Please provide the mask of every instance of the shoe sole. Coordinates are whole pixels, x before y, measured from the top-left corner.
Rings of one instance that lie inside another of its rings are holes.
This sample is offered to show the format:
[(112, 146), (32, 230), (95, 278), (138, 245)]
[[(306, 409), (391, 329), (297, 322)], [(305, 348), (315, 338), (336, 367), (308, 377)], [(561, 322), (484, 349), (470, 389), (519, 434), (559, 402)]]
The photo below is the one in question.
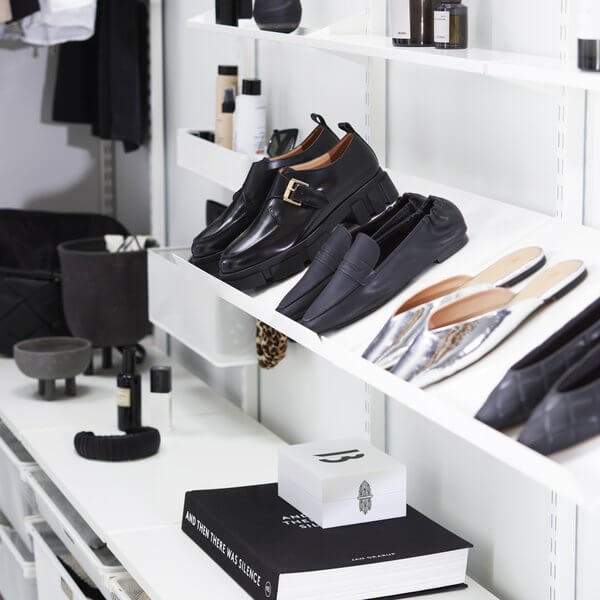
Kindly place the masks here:
[(220, 278), (238, 289), (256, 289), (275, 282), (283, 280), (300, 272), (310, 263), (331, 234), (332, 229), (351, 214), (360, 225), (366, 224), (376, 215), (384, 211), (388, 205), (397, 200), (398, 194), (396, 188), (386, 172), (380, 169), (376, 175), (358, 190), (339, 204), (313, 232), (287, 250), (259, 264), (231, 273), (220, 273)]
[(220, 257), (222, 253), (220, 251), (218, 254), (205, 257), (196, 257), (192, 256), (189, 260), (190, 263), (204, 271), (212, 275), (217, 276), (219, 272), (219, 263)]
[(544, 255), (539, 261), (530, 267), (530, 268), (514, 278), (508, 281), (500, 287), (507, 288), (514, 287), (528, 278), (540, 270), (547, 264), (547, 259)]

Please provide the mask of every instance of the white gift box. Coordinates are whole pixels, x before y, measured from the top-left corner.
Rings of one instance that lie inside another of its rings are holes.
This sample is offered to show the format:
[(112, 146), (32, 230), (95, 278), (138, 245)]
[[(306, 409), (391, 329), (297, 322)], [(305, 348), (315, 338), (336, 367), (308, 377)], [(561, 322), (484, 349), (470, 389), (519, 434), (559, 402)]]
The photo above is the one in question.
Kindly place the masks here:
[(406, 516), (406, 467), (362, 439), (345, 439), (323, 442), (288, 446), (279, 450), (278, 471), (278, 495), (323, 528), (351, 525)]

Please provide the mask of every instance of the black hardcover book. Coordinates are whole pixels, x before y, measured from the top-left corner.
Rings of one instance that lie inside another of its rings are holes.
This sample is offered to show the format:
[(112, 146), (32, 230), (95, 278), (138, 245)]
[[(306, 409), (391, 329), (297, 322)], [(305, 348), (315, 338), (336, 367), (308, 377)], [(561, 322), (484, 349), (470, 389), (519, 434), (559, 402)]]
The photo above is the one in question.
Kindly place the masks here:
[(246, 487), (190, 492), (186, 493), (182, 524), (183, 531), (198, 545), (251, 596), (258, 600), (266, 599), (297, 600), (337, 598), (348, 600), (364, 600), (417, 594), (421, 592), (464, 587), (468, 554), (470, 544), (408, 506), (407, 517), (344, 527), (322, 529), (278, 496), (277, 483)]

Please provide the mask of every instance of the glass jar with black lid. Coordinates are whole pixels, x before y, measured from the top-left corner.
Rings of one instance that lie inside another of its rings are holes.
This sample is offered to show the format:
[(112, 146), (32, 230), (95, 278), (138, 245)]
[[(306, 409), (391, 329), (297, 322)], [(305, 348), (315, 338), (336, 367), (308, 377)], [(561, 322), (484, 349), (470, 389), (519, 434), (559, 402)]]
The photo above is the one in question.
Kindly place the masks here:
[(468, 46), (468, 7), (459, 0), (444, 0), (437, 2), (434, 6), (434, 46), (439, 49), (466, 49)]

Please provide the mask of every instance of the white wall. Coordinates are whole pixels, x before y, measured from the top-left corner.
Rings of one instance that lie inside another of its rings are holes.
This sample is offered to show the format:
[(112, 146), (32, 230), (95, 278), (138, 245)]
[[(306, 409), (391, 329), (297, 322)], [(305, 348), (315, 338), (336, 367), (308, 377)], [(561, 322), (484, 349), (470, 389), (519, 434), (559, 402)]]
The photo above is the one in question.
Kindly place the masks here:
[[(99, 162), (100, 156), (100, 144), (97, 138), (92, 137), (89, 126), (56, 123), (52, 121), (52, 107), (58, 53), (56, 49), (36, 48), (14, 43), (0, 42), (0, 180), (2, 184), (0, 207), (59, 211), (96, 212), (101, 211)], [(124, 154), (119, 143), (115, 148), (115, 172), (116, 216), (132, 231), (146, 233), (150, 228), (149, 203), (149, 158), (147, 149), (143, 148), (131, 154)]]
[(71, 211), (93, 211), (99, 209), (97, 157), (99, 144), (89, 134), (89, 128), (82, 126), (69, 126), (51, 122), (51, 116), (56, 60), (56, 53), (14, 44), (0, 43), (0, 180), (2, 184), (0, 207)]

